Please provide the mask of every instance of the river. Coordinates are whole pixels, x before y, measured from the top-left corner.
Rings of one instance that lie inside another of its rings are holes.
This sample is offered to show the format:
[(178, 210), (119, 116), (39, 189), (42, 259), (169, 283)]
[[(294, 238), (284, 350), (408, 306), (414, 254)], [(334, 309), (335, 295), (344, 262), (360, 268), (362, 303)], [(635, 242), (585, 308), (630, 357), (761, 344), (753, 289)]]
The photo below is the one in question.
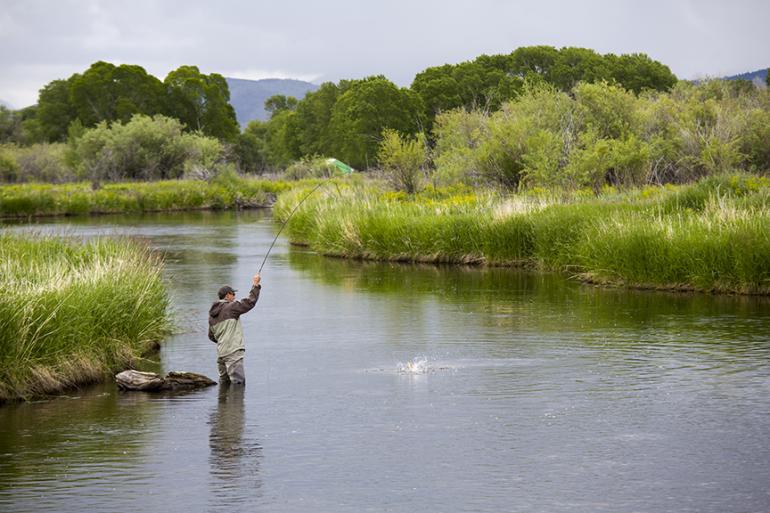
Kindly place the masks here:
[[(319, 256), (280, 237), (263, 271), (263, 288), (257, 308), (242, 318), (247, 339), (246, 386), (178, 394), (119, 393), (111, 382), (53, 399), (0, 407), (0, 512), (245, 511), (284, 512), (770, 512), (770, 303), (767, 298), (679, 294), (594, 288), (558, 276), (514, 270), (353, 262)], [(120, 233), (140, 237), (166, 256), (166, 272), (179, 330), (163, 344), (159, 363), (147, 362), (156, 371), (188, 370), (216, 377), (215, 347), (206, 337), (207, 311), (219, 287), (227, 282), (245, 292), (277, 229), (267, 211), (232, 213), (205, 212), (45, 220), (6, 229), (85, 236)]]

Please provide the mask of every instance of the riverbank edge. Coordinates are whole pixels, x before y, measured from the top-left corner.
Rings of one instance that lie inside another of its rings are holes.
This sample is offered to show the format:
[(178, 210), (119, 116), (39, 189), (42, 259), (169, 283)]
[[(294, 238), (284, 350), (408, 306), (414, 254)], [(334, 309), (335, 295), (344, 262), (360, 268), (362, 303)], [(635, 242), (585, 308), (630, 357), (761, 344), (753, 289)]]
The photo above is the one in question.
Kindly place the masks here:
[(29, 388), (14, 396), (8, 396), (0, 395), (0, 407), (7, 405), (21, 403), (27, 401), (35, 401), (53, 399), (69, 392), (76, 391), (84, 387), (110, 382), (116, 373), (124, 370), (137, 368), (140, 360), (148, 359), (159, 356), (162, 347), (159, 341), (151, 341), (138, 357), (133, 356), (129, 357), (110, 368), (103, 368), (89, 361), (76, 359), (63, 370), (47, 366), (33, 367), (29, 368), (33, 378), (29, 382)]
[(190, 179), (149, 182), (120, 182), (106, 183), (94, 189), (88, 182), (57, 184), (33, 183), (0, 185), (0, 219), (21, 219), (45, 217), (123, 214), (153, 212), (245, 210), (252, 209), (271, 208), (278, 194), (306, 182), (291, 182), (265, 178), (237, 177), (228, 176), (208, 182)]
[(47, 213), (25, 214), (6, 215), (0, 214), (0, 220), (16, 221), (28, 219), (61, 218), (94, 217), (134, 214), (141, 214), (187, 212), (230, 212), (260, 210), (268, 210), (272, 209), (274, 200), (269, 203), (261, 205), (240, 206), (236, 208), (227, 207), (223, 208), (215, 207), (197, 207), (181, 208), (159, 209), (149, 209), (138, 211), (90, 211), (86, 213)]
[[(359, 256), (350, 256), (342, 254), (329, 252), (320, 252), (324, 257), (365, 262), (377, 262), (403, 264), (421, 264), (439, 266), (448, 266), (482, 268), (480, 267), (518, 269), (533, 272), (558, 274), (587, 286), (593, 286), (610, 289), (623, 289), (666, 292), (707, 294), (730, 296), (749, 296), (770, 297), (770, 286), (766, 289), (758, 291), (743, 291), (717, 287), (711, 288), (704, 288), (685, 283), (659, 284), (629, 282), (621, 279), (615, 280), (610, 280), (588, 272), (581, 272), (573, 274), (545, 269), (543, 266), (532, 260), (520, 260), (487, 262), (484, 258), (476, 257), (471, 257), (463, 261), (429, 258), (413, 258), (406, 256), (386, 258)], [(309, 243), (290, 241), (293, 246), (313, 249)]]

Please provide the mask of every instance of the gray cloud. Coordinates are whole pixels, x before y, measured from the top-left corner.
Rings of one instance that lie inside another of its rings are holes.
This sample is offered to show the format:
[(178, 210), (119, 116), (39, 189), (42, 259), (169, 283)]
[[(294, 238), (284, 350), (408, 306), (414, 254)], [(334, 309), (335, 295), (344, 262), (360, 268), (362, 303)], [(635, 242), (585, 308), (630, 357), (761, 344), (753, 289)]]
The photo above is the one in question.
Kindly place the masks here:
[(475, 1), (393, 0), (386, 2), (366, 2), (346, 0), (267, 2), (263, 1), (137, 0), (130, 2), (87, 0), (0, 0), (0, 99), (19, 107), (36, 102), (37, 90), (50, 81), (85, 69), (96, 60), (138, 64), (160, 78), (182, 64), (196, 64), (204, 71), (245, 78), (293, 77), (318, 81), (383, 74), (401, 85), (408, 85), (416, 73), (429, 66), (471, 59), (482, 53), (507, 53), (518, 47), (539, 44), (589, 47), (603, 53), (644, 52), (668, 65), (681, 78), (714, 76), (752, 70), (770, 65), (770, 36), (764, 25), (770, 17), (770, 3), (762, 1), (649, 1), (645, 2), (598, 0), (584, 2), (479, 0)]

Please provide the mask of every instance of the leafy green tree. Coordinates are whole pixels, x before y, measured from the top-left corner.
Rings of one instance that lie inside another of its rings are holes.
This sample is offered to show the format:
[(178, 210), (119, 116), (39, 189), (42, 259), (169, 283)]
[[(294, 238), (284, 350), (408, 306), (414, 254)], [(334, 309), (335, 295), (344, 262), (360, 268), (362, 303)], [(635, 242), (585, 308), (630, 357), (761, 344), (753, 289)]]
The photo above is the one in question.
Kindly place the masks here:
[(268, 167), (267, 123), (259, 120), (252, 120), (247, 126), (243, 132), (239, 136), (234, 148), (238, 161), (239, 168), (244, 172), (257, 173), (263, 173)]
[(537, 77), (551, 82), (551, 71), (558, 59), (559, 55), (559, 51), (552, 46), (539, 46), (521, 47), (517, 49), (510, 54), (510, 60), (511, 72), (523, 79)]
[(266, 128), (267, 156), (268, 163), (272, 166), (281, 168), (285, 167), (302, 156), (298, 135), (299, 131), (296, 112), (291, 110), (281, 110), (274, 114), (269, 121)]
[(295, 110), (297, 106), (298, 102), (297, 98), (291, 96), (279, 95), (273, 95), (265, 100), (264, 105), (265, 110), (272, 115), (283, 110)]
[(39, 124), (39, 129), (44, 139), (51, 142), (66, 140), (67, 130), (70, 123), (77, 118), (77, 111), (70, 99), (70, 85), (77, 75), (73, 75), (69, 80), (54, 80), (42, 88), (39, 93), (36, 116)]
[(296, 124), (299, 130), (297, 134), (300, 153), (304, 155), (322, 155), (331, 153), (331, 135), (329, 131), (329, 125), (333, 108), (342, 91), (349, 87), (349, 82), (341, 82), (340, 87), (330, 81), (322, 84), (316, 91), (307, 93), (305, 97), (299, 102), (296, 108)]
[(19, 113), (0, 105), (0, 144), (8, 142), (17, 142), (21, 127), (21, 117)]
[(612, 79), (628, 90), (633, 91), (638, 94), (644, 90), (654, 90), (663, 91), (671, 89), (678, 80), (668, 67), (657, 61), (653, 60), (645, 54), (637, 53), (618, 56), (611, 54), (604, 56), (608, 63), (609, 75), (606, 79)]
[(468, 109), (479, 108), (495, 110), (505, 101), (512, 99), (519, 93), (523, 82), (520, 77), (515, 76), (509, 72), (510, 60), (508, 56), (500, 55), (482, 55), (473, 61), (452, 65), (446, 65), (429, 68), (416, 75), (411, 87), (423, 100), (427, 128), (431, 128), (433, 120), (438, 113), (460, 107)]
[(334, 156), (357, 168), (366, 168), (375, 163), (382, 131), (387, 128), (396, 130), (403, 134), (413, 134), (418, 132), (422, 125), (422, 113), (424, 109), (420, 97), (414, 92), (404, 88), (400, 88), (382, 76), (373, 76), (353, 84), (340, 96), (333, 108), (329, 125), (331, 137), (331, 149)]
[(77, 116), (85, 126), (93, 126), (102, 121), (129, 121), (134, 114), (154, 115), (165, 111), (165, 93), (163, 85), (157, 78), (149, 74), (139, 65), (125, 65), (116, 66), (110, 63), (99, 61), (90, 66), (83, 74), (73, 76), (67, 81), (70, 87), (69, 98)]
[(548, 75), (548, 81), (563, 91), (569, 91), (579, 82), (593, 82), (607, 79), (609, 75), (609, 70), (603, 57), (590, 49), (571, 47), (567, 47), (560, 50), (557, 58)]
[(164, 82), (167, 89), (170, 113), (184, 123), (189, 130), (197, 131), (227, 141), (235, 141), (240, 131), (233, 108), (229, 102), (230, 98), (228, 85), (221, 75), (214, 73), (208, 75), (202, 74), (196, 66), (182, 66), (167, 75)]

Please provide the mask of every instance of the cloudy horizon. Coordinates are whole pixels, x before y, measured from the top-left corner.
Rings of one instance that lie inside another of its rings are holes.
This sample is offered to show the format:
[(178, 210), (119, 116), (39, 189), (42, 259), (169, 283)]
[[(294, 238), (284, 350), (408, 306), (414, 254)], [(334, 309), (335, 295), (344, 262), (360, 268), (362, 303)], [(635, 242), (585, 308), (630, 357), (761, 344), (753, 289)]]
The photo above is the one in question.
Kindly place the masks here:
[(399, 0), (374, 5), (350, 0), (333, 0), (323, 3), (288, 0), (280, 4), (234, 0), (220, 2), (136, 0), (129, 5), (101, 0), (0, 0), (0, 45), (5, 49), (0, 56), (0, 100), (17, 109), (36, 103), (38, 90), (50, 81), (84, 71), (95, 61), (136, 64), (161, 79), (170, 71), (182, 65), (196, 65), (205, 73), (215, 72), (234, 79), (291, 78), (317, 83), (382, 74), (402, 86), (409, 86), (415, 74), (430, 66), (466, 61), (483, 54), (506, 54), (522, 46), (542, 45), (587, 47), (603, 53), (644, 53), (665, 64), (681, 79), (726, 76), (770, 67), (770, 38), (764, 26), (770, 17), (770, 4), (754, 0), (727, 4), (717, 1), (673, 1), (651, 0), (642, 5), (629, 1), (595, 0), (581, 3), (486, 0), (475, 1)]

